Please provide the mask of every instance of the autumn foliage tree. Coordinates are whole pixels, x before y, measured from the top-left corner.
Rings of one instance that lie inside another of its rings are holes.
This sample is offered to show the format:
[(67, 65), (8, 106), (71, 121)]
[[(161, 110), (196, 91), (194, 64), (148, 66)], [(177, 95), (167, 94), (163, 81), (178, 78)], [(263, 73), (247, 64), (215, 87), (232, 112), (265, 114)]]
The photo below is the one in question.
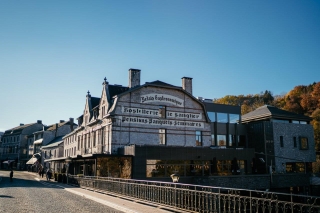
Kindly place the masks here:
[(216, 99), (214, 101), (215, 103), (235, 105), (241, 105), (241, 113), (245, 114), (252, 111), (261, 106), (266, 105), (272, 105), (277, 107), (288, 111), (309, 116), (313, 118), (312, 124), (314, 129), (314, 133), (316, 146), (316, 150), (320, 152), (320, 82), (305, 86), (301, 85), (295, 87), (285, 95), (279, 95), (273, 96), (271, 92), (267, 90), (259, 94), (251, 95), (244, 95), (234, 96), (228, 95), (222, 98)]

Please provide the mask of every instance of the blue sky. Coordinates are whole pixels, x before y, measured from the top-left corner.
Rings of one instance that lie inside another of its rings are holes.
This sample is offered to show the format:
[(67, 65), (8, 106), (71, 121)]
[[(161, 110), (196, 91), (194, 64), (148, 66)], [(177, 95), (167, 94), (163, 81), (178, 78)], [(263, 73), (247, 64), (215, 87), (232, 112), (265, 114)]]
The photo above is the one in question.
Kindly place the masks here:
[(86, 91), (90, 91), (92, 96), (97, 97), (101, 96), (103, 77), (107, 78), (110, 84), (128, 85), (128, 68), (141, 69), (142, 83), (158, 80), (179, 86), (184, 76), (193, 78), (193, 95), (208, 98), (220, 98), (226, 95), (256, 94), (269, 89), (274, 95), (284, 94), (298, 85), (307, 85), (320, 80), (320, 1), (273, 0), (269, 1), (221, 1), (154, 0), (142, 1), (79, 1), (33, 1), (0, 1), (0, 106), (0, 132), (17, 126), (21, 123), (27, 124), (42, 120), (44, 124), (49, 125), (71, 117), (76, 118), (82, 114), (85, 104)]

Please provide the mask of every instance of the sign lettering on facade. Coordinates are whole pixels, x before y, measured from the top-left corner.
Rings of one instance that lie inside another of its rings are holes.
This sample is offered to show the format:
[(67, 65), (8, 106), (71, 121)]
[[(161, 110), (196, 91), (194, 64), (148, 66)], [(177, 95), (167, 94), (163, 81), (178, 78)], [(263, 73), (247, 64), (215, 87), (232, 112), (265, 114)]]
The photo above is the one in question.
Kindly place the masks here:
[(202, 113), (185, 113), (175, 112), (167, 111), (167, 117), (170, 118), (181, 118), (196, 119), (202, 119)]
[[(123, 114), (124, 113), (140, 115), (144, 115), (157, 117), (161, 117), (160, 113), (159, 115), (159, 110), (145, 109), (141, 108), (127, 107), (122, 106), (121, 110)], [(169, 118), (184, 118), (197, 120), (201, 120), (202, 118), (202, 113), (183, 113), (179, 112), (167, 111), (166, 113), (166, 117)]]
[(159, 116), (159, 110), (142, 109), (141, 108), (125, 107), (123, 105), (121, 110), (123, 114), (124, 113), (137, 114), (142, 115), (155, 116)]
[(149, 118), (137, 117), (132, 117), (121, 116), (117, 117), (123, 122), (121, 123), (131, 123), (142, 124), (151, 125), (168, 126), (181, 127), (200, 128), (204, 128), (204, 124), (203, 122), (185, 121), (170, 120), (166, 119)]
[(183, 107), (184, 105), (184, 100), (181, 99), (170, 95), (164, 94), (146, 94), (148, 95), (144, 95), (140, 96), (140, 103), (145, 103), (160, 102), (172, 104), (179, 107)]

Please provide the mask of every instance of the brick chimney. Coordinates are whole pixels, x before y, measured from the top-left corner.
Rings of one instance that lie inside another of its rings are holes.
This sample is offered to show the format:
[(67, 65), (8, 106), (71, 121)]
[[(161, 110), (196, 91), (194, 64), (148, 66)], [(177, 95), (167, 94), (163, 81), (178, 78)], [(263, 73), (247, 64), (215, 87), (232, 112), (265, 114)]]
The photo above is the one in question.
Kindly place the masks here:
[(74, 119), (73, 118), (69, 118), (70, 127), (71, 133), (73, 130)]
[(60, 120), (60, 123), (66, 122), (64, 120)]
[(39, 124), (42, 124), (42, 120), (37, 120), (38, 125)]
[(57, 137), (58, 125), (58, 123), (56, 123), (55, 126), (56, 130), (55, 128), (55, 137)]
[(21, 123), (20, 122), (20, 126), (23, 126), (25, 124)]
[(184, 90), (192, 95), (192, 78), (188, 77), (183, 77), (182, 80), (182, 86), (183, 90)]
[(134, 69), (130, 68), (129, 71), (129, 88), (132, 88), (140, 85), (140, 73), (142, 71), (138, 69)]

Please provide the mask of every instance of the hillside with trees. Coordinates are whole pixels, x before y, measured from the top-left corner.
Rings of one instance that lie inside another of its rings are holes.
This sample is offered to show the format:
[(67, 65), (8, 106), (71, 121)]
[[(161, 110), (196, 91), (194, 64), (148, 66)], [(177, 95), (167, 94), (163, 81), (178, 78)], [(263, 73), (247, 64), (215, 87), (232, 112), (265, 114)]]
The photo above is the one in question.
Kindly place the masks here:
[(290, 91), (284, 95), (274, 95), (268, 90), (259, 94), (251, 95), (253, 94), (234, 96), (228, 95), (224, 97), (218, 99), (214, 99), (215, 104), (216, 103), (234, 105), (241, 105), (241, 113), (244, 114), (254, 110), (259, 107), (265, 105), (270, 105), (275, 106), (281, 109), (300, 114), (304, 114), (313, 118), (313, 120), (311, 123), (314, 129), (314, 134), (316, 146), (316, 151), (320, 151), (320, 82), (305, 86), (303, 85), (296, 86)]

